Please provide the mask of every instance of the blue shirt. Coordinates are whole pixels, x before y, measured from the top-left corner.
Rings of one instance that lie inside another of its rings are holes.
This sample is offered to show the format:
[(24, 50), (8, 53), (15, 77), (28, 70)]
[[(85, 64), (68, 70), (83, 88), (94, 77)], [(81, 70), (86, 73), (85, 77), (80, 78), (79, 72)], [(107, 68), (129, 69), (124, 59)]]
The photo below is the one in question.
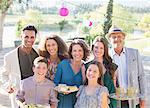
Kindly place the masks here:
[[(75, 73), (72, 68), (71, 65), (70, 59), (66, 59), (64, 60), (58, 64), (57, 70), (55, 75), (54, 82), (56, 85), (61, 84), (65, 84), (69, 86), (75, 86), (79, 87), (82, 83), (82, 77), (81, 68), (75, 75)], [(74, 105), (76, 101), (76, 92), (72, 92), (74, 93), (64, 94), (59, 93), (58, 96), (59, 101), (58, 106), (58, 108), (74, 108)]]
[(54, 82), (56, 85), (61, 84), (65, 84), (69, 86), (75, 86), (79, 87), (82, 83), (82, 77), (81, 68), (79, 72), (75, 74), (71, 66), (71, 63), (69, 59), (66, 59), (64, 60), (58, 65), (54, 80)]

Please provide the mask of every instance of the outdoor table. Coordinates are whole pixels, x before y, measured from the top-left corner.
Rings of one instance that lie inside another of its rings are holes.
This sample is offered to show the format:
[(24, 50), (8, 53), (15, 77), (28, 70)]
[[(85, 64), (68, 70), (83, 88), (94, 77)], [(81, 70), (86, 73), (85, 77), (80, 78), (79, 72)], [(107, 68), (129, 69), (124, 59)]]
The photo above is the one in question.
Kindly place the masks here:
[(134, 96), (126, 96), (128, 95), (121, 96), (117, 96), (116, 93), (113, 93), (109, 95), (109, 97), (114, 99), (118, 100), (118, 107), (121, 108), (121, 101), (126, 100), (131, 101), (131, 108), (136, 108), (136, 103), (135, 102), (137, 98), (138, 100), (141, 96), (142, 95), (138, 94)]

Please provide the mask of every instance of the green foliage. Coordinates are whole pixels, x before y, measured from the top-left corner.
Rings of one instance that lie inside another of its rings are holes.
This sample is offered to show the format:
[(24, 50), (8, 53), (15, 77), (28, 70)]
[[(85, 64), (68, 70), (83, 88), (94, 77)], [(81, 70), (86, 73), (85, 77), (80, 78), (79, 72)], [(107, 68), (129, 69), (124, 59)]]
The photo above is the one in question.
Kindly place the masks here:
[(112, 21), (113, 7), (113, 0), (109, 0), (108, 6), (107, 6), (106, 19), (104, 23), (103, 28), (104, 38), (107, 33), (108, 33), (109, 29), (112, 25)]
[(59, 22), (58, 23), (60, 30), (61, 32), (63, 30), (66, 24), (68, 24), (68, 20), (67, 22), (65, 19)]
[(86, 35), (85, 40), (88, 44), (90, 46), (91, 46), (93, 41), (94, 41), (95, 37), (100, 36), (102, 36), (102, 33), (95, 35)]
[(90, 28), (85, 26), (82, 27), (82, 32), (86, 34), (87, 33), (89, 33)]
[(33, 24), (37, 26), (37, 28), (39, 28), (41, 23), (42, 23), (43, 19), (42, 21), (42, 13), (40, 11), (36, 10), (29, 9), (31, 10), (26, 11), (27, 22)]
[(145, 31), (150, 31), (150, 14), (147, 14), (143, 15), (143, 16), (138, 26), (139, 26), (139, 28)]
[(150, 31), (147, 32), (146, 33), (145, 31), (144, 36), (149, 38), (150, 36)]
[(23, 28), (23, 24), (21, 20), (17, 22), (16, 29), (16, 36), (19, 37), (21, 33), (21, 31)]
[(115, 5), (114, 8), (113, 12), (113, 16), (116, 16), (112, 18), (113, 22), (113, 25), (115, 25), (123, 29), (124, 33), (125, 32), (131, 33), (134, 29), (134, 27), (136, 27), (137, 22), (135, 21), (137, 21), (136, 17), (133, 16), (133, 13), (129, 12), (128, 10), (124, 8), (119, 5)]
[(94, 26), (91, 28), (89, 33), (91, 34), (89, 35), (94, 35), (94, 36), (98, 35), (102, 35), (103, 31), (102, 30), (102, 26), (99, 22), (98, 24)]
[(0, 3), (0, 12), (4, 12), (9, 8), (11, 1), (12, 0), (1, 0)]
[(77, 25), (82, 22), (79, 20), (73, 20), (71, 21)]
[(94, 39), (97, 35), (88, 35), (85, 37), (85, 42), (86, 40), (87, 44), (91, 46)]
[(122, 6), (125, 8), (129, 11), (133, 13), (149, 13), (150, 11), (150, 7), (149, 6), (145, 6), (139, 7), (140, 6), (136, 7)]
[(16, 36), (18, 36), (19, 37), (21, 33), (22, 28), (26, 25), (31, 24), (32, 24), (38, 28), (36, 29), (39, 29), (43, 20), (42, 19), (42, 15), (39, 11), (35, 10), (28, 10), (25, 15), (25, 17), (24, 17), (17, 22), (16, 29)]

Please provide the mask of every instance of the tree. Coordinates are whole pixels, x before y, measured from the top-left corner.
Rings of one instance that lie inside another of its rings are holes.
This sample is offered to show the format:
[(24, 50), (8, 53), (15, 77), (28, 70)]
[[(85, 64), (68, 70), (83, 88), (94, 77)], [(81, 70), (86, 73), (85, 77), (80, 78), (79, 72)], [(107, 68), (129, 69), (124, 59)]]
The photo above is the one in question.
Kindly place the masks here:
[(20, 37), (21, 33), (21, 31), (25, 25), (30, 24), (34, 24), (34, 27), (35, 25), (38, 30), (43, 22), (42, 17), (42, 16), (41, 12), (37, 10), (28, 9), (25, 14), (25, 16), (20, 19), (17, 23), (16, 28), (16, 36), (19, 37)]
[(140, 23), (138, 25), (139, 28), (145, 32), (144, 35), (146, 37), (150, 37), (150, 14), (144, 14), (140, 21)]
[(146, 32), (149, 31), (150, 31), (150, 14), (144, 14), (140, 21), (139, 25), (138, 23), (139, 28)]
[(109, 0), (107, 8), (107, 11), (105, 17), (106, 17), (104, 22), (103, 29), (103, 36), (105, 39), (105, 35), (108, 33), (109, 29), (112, 25), (112, 21), (113, 7), (113, 0)]
[(65, 19), (59, 22), (58, 23), (60, 31), (62, 31), (64, 28), (67, 23), (68, 25), (68, 21), (66, 21)]
[(135, 27), (136, 29), (137, 25), (136, 25), (139, 18), (137, 14), (135, 14), (132, 12), (128, 11), (128, 9), (124, 7), (120, 6), (122, 5), (115, 4), (113, 10), (113, 16), (112, 21), (113, 25), (117, 25), (116, 26), (121, 28), (124, 32), (128, 33), (132, 33)]
[(12, 3), (14, 1), (10, 0), (1, 0), (0, 3), (0, 51), (2, 48), (2, 43), (3, 45), (2, 41), (3, 37), (2, 38), (3, 34), (3, 29), (4, 21), (6, 14), (6, 13), (8, 9)]

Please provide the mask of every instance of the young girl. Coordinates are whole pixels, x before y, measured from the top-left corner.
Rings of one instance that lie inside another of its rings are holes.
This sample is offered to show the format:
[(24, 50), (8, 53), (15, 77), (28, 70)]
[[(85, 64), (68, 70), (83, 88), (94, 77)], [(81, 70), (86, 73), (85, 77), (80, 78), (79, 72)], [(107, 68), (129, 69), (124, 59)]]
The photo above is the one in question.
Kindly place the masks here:
[(106, 87), (102, 86), (102, 75), (103, 73), (102, 68), (102, 64), (100, 62), (94, 61), (90, 63), (87, 69), (86, 74), (86, 79), (87, 77), (85, 84), (86, 85), (80, 86), (79, 90), (77, 94), (77, 101), (75, 105), (75, 108), (109, 108), (108, 103), (108, 91)]

